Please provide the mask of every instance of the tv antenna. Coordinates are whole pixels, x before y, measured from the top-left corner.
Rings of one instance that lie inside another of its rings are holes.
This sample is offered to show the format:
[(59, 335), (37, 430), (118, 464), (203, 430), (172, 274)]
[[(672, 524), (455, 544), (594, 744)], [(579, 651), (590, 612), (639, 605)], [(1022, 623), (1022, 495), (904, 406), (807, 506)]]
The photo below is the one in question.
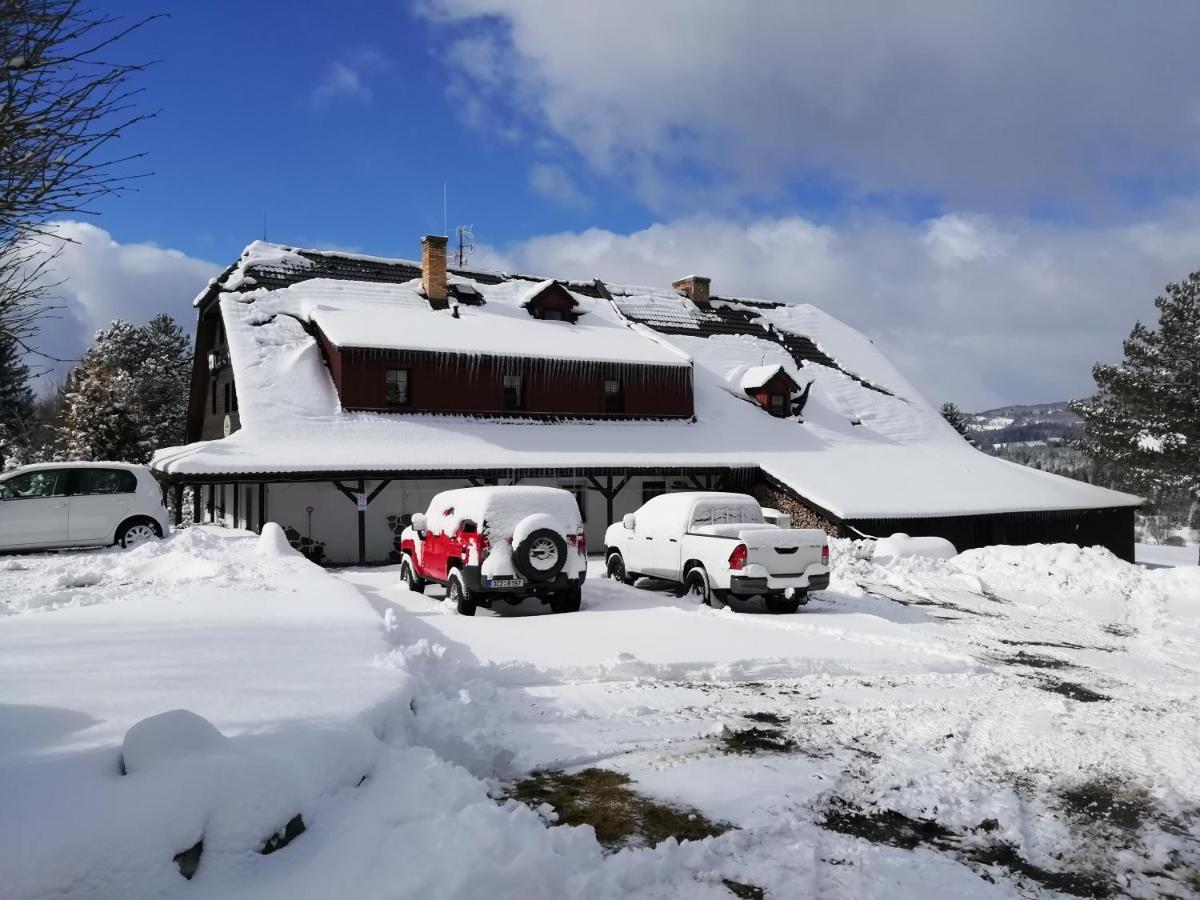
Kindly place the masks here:
[(457, 264), (460, 268), (464, 266), (469, 255), (475, 251), (475, 244), (472, 226), (458, 226), (456, 230), (457, 236), (457, 246), (456, 250), (457, 258)]

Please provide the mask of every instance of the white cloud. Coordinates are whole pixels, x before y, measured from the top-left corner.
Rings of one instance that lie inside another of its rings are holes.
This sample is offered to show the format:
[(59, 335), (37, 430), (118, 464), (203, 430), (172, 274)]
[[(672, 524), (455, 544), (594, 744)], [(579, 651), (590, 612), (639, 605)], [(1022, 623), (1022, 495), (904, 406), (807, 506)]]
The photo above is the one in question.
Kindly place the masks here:
[(564, 206), (582, 206), (586, 204), (586, 200), (567, 171), (560, 165), (548, 163), (535, 163), (530, 167), (528, 177), (530, 189), (550, 200)]
[(813, 303), (867, 333), (934, 403), (952, 399), (969, 409), (1079, 397), (1092, 393), (1091, 368), (1097, 360), (1116, 360), (1135, 320), (1156, 321), (1153, 299), (1165, 285), (1200, 267), (1200, 203), (1199, 199), (1162, 209), (1153, 219), (1127, 226), (1092, 229), (974, 215), (948, 215), (913, 225), (873, 216), (854, 217), (840, 226), (821, 225), (797, 216), (743, 222), (713, 217), (683, 218), (625, 235), (597, 229), (536, 237), (501, 251), (483, 247), (473, 262), (500, 269), (663, 286), (691, 271), (712, 276), (714, 293)]
[[(34, 343), (37, 349), (55, 358), (73, 359), (82, 355), (95, 332), (119, 318), (141, 324), (160, 312), (171, 314), (188, 332), (194, 327), (194, 312), (189, 303), (222, 267), (152, 243), (118, 243), (107, 231), (89, 223), (63, 220), (50, 226), (53, 232), (71, 242), (62, 243), (47, 278), (51, 282), (62, 282), (52, 291), (60, 308), (54, 311), (54, 317), (44, 321)], [(42, 379), (46, 384), (65, 372), (62, 367)]]
[(1167, 0), (1153, 5), (1067, 0), (1052, 2), (910, 0), (845, 3), (744, 3), (725, 0), (611, 0), (602, 4), (546, 3), (539, 0), (429, 0), (426, 14), (458, 26), (448, 55), (470, 94), (486, 95), (488, 108), (514, 110), (571, 146), (597, 170), (634, 181), (644, 197), (677, 209), (712, 208), (715, 194), (679, 193), (679, 172), (702, 173), (716, 191), (768, 191), (795, 178), (826, 177), (855, 191), (929, 193), (958, 205), (1014, 211), (1044, 199), (1101, 207), (1121, 194), (1200, 175), (1200, 56), (1193, 51), (1200, 9), (1192, 0)]
[(350, 100), (363, 103), (371, 103), (374, 93), (366, 81), (369, 76), (390, 68), (390, 61), (374, 50), (363, 50), (344, 60), (335, 61), (326, 66), (321, 78), (310, 94), (311, 103), (317, 107), (323, 107), (339, 100)]

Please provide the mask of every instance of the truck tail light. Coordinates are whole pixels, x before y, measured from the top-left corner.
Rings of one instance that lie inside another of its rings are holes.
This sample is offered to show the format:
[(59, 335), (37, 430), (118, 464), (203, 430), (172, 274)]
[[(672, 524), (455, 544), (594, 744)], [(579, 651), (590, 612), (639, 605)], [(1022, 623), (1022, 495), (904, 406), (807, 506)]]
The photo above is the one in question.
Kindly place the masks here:
[(821, 564), (828, 567), (830, 556), (828, 544), (822, 546), (821, 553)]
[(587, 547), (586, 535), (582, 532), (568, 536), (568, 541), (572, 546), (576, 548), (581, 555), (586, 555)]
[(739, 544), (734, 548), (729, 557), (728, 563), (730, 570), (743, 570), (748, 560), (748, 547), (744, 544)]

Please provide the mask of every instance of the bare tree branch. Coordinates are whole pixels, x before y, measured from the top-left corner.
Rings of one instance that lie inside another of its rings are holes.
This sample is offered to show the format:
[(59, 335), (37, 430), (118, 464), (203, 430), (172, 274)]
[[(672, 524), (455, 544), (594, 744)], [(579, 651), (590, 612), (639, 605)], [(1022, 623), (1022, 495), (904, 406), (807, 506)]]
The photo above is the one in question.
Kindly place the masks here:
[(128, 129), (157, 115), (155, 111), (140, 111), (136, 101), (142, 89), (132, 87), (129, 81), (151, 63), (125, 63), (99, 56), (160, 16), (150, 16), (130, 22), (86, 7), (78, 0), (0, 0), (0, 337), (9, 337), (29, 353), (40, 320), (53, 310), (49, 295), (55, 286), (48, 278), (59, 249), (46, 243), (66, 240), (46, 224), (56, 216), (84, 214), (95, 200), (131, 189), (131, 183), (144, 174), (127, 172), (128, 165), (144, 157), (141, 152), (110, 153), (113, 145)]

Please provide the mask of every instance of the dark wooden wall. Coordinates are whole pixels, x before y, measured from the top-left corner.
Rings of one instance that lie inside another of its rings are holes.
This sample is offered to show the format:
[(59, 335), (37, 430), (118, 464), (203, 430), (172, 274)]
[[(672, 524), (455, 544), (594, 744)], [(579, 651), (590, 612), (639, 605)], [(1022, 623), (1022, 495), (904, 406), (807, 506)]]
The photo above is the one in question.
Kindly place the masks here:
[[(523, 409), (509, 415), (556, 415), (627, 418), (632, 417), (686, 418), (694, 415), (691, 367), (679, 366), (646, 366), (491, 357), (472, 357), (443, 354), (333, 347), (322, 335), (321, 343), (344, 408), (396, 412), (429, 412), (503, 414), (503, 375), (522, 375)], [(395, 408), (386, 404), (386, 370), (390, 368), (408, 368), (410, 405)], [(604, 380), (616, 378), (622, 382), (623, 412), (613, 414), (605, 412)]]
[(882, 537), (899, 532), (917, 536), (938, 536), (949, 540), (959, 551), (998, 544), (1026, 545), (1037, 543), (1070, 543), (1082, 546), (1103, 546), (1123, 560), (1134, 562), (1134, 508), (1119, 508), (927, 518), (857, 520), (847, 523), (866, 534)]

